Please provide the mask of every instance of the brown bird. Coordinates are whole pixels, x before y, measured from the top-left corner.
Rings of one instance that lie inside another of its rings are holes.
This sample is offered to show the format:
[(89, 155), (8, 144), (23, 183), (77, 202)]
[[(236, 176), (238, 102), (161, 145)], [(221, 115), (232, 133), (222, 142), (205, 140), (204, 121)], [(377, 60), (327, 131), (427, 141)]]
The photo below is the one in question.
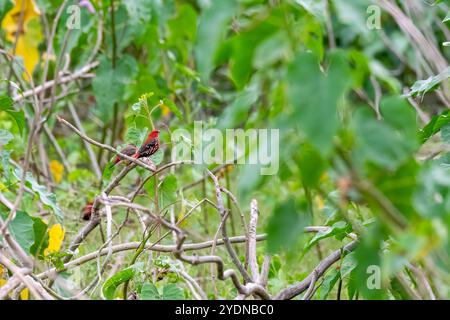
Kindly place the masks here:
[[(134, 156), (137, 151), (137, 147), (134, 145), (130, 144), (121, 150), (119, 151), (122, 153), (126, 155), (131, 157)], [(112, 165), (113, 166), (114, 166), (123, 160), (127, 160), (122, 157), (123, 156), (117, 155)]]

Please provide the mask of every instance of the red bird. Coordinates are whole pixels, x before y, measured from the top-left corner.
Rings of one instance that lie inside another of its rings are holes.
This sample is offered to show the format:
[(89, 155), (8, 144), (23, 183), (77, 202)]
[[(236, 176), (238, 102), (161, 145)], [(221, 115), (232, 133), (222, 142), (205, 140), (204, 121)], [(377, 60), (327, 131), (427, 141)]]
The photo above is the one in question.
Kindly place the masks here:
[[(134, 156), (137, 151), (137, 147), (134, 145), (130, 144), (121, 150), (119, 151), (122, 153), (131, 157)], [(114, 166), (121, 161), (126, 159), (119, 155), (117, 155), (112, 165), (113, 166)]]
[(91, 213), (93, 205), (93, 201), (89, 201), (86, 205), (82, 210), (82, 219), (85, 220), (90, 220), (91, 216)]
[(159, 142), (158, 136), (160, 132), (159, 130), (153, 130), (148, 136), (142, 145), (139, 149), (134, 155), (133, 157), (137, 159), (138, 158), (150, 157), (152, 155), (156, 152), (159, 148), (160, 143)]

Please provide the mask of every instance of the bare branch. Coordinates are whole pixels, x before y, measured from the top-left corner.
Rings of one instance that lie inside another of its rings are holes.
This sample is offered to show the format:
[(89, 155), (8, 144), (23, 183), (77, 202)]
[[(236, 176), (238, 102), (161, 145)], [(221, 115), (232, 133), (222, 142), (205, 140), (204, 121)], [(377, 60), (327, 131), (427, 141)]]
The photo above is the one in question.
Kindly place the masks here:
[[(244, 267), (237, 256), (237, 255), (230, 243), (228, 241), (226, 224), (226, 220), (225, 218), (221, 228), (222, 232), (222, 235), (224, 239), (227, 250), (233, 262), (236, 266), (240, 272), (243, 277), (245, 282), (252, 282), (252, 280), (246, 269)], [(222, 218), (226, 217), (226, 210), (223, 203), (223, 199), (221, 193), (221, 189), (217, 178), (211, 171), (207, 170), (208, 175), (210, 176), (214, 183), (216, 192), (216, 196), (218, 204), (217, 205), (219, 209), (219, 213)]]
[(256, 232), (258, 219), (259, 211), (256, 199), (251, 199), (250, 217), (250, 221), (248, 233), (249, 240), (248, 241), (248, 248), (249, 266), (251, 271), (252, 277), (254, 282), (258, 281), (259, 277), (260, 277), (259, 272), (259, 267), (257, 262), (256, 251)]
[(341, 249), (336, 250), (330, 255), (321, 261), (312, 272), (305, 279), (300, 282), (290, 286), (282, 290), (276, 295), (274, 299), (281, 300), (291, 299), (300, 294), (304, 291), (308, 289), (312, 282), (313, 282), (314, 276), (317, 272), (317, 278), (321, 277), (332, 265), (340, 259), (342, 254), (346, 254), (352, 251), (356, 248), (357, 241), (352, 241)]

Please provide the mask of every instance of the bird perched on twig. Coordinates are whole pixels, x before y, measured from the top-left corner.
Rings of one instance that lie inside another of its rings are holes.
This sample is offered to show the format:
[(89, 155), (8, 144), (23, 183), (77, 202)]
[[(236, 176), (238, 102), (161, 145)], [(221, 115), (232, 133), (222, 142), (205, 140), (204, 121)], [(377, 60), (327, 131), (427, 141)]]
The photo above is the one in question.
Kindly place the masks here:
[[(124, 148), (120, 150), (120, 153), (122, 153), (126, 155), (131, 157), (135, 155), (138, 149), (135, 145), (131, 144), (129, 144)], [(113, 163), (112, 162), (112, 166), (114, 166), (123, 160), (127, 160), (122, 157), (123, 156), (117, 155)]]
[(93, 206), (93, 201), (89, 201), (86, 205), (82, 210), (82, 219), (87, 221), (91, 219), (91, 215)]
[(137, 152), (135, 153), (133, 157), (137, 159), (140, 158), (150, 157), (152, 155), (158, 150), (160, 145), (158, 136), (160, 132), (159, 130), (153, 130), (148, 136)]

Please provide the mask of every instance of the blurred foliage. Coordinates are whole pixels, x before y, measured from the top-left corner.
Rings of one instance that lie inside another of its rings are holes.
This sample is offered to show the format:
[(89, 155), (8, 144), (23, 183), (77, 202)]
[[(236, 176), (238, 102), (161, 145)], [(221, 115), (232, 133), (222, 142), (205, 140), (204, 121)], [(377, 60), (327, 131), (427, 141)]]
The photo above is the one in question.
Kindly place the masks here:
[[(32, 148), (32, 166), (25, 176), (27, 191), (9, 230), (24, 250), (39, 259), (38, 269), (52, 264), (61, 267), (61, 259), (69, 254), (80, 256), (97, 250), (103, 239), (98, 229), (74, 253), (66, 251), (69, 243), (84, 223), (80, 218), (81, 209), (121, 170), (107, 166), (113, 155), (93, 149), (103, 171), (103, 182), (98, 179), (81, 139), (55, 122), (55, 114), (71, 120), (68, 103), (73, 103), (88, 137), (118, 147), (130, 143), (139, 144), (155, 126), (161, 130), (162, 151), (151, 158), (157, 167), (171, 162), (171, 133), (180, 128), (194, 133), (194, 121), (201, 121), (203, 128), (280, 129), (279, 171), (274, 175), (261, 176), (258, 164), (228, 166), (218, 172), (220, 184), (235, 194), (245, 217), (249, 220), (250, 198), (258, 199), (260, 214), (258, 233), (268, 232), (266, 243), (258, 245), (258, 260), (271, 253), (268, 289), (271, 294), (305, 278), (326, 255), (348, 243), (351, 231), (361, 238), (354, 252), (346, 255), (326, 272), (313, 299), (411, 299), (408, 288), (421, 291), (410, 265), (422, 269), (438, 298), (450, 298), (449, 266), (450, 260), (450, 174), (449, 69), (434, 70), (406, 31), (400, 27), (390, 13), (380, 9), (380, 29), (369, 28), (370, 9), (378, 1), (310, 0), (265, 1), (259, 0), (194, 1), (110, 0), (90, 1), (95, 11), (80, 5), (80, 29), (67, 29), (70, 13), (63, 9), (49, 56), (46, 42), (62, 1), (25, 1), (31, 11), (25, 17), (24, 33), (14, 40), (19, 21), (12, 18), (22, 1), (0, 0), (1, 49), (16, 55), (18, 63), (12, 64), (4, 53), (0, 61), (0, 193), (13, 203), (18, 193), (34, 109), (32, 98), (17, 99), (31, 84), (23, 72), (23, 64), (37, 85), (42, 84), (47, 60), (47, 80), (53, 79), (63, 66), (76, 71), (89, 63), (92, 52), (99, 63), (93, 79), (85, 78), (57, 87), (46, 124), (66, 156), (67, 168), (48, 136), (42, 133), (40, 143)], [(132, 292), (142, 299), (174, 299), (193, 298), (173, 261), (164, 266), (142, 254), (137, 263), (129, 266), (133, 252), (123, 255), (121, 267), (90, 294), (94, 298), (122, 298), (119, 286), (131, 280)], [(165, 215), (172, 208), (179, 220), (204, 198), (216, 199), (210, 179), (184, 190), (204, 176), (204, 165), (190, 165), (149, 178), (135, 202)], [(448, 61), (449, 7), (443, 0), (432, 4), (418, 1), (391, 1), (403, 11), (443, 59)], [(214, 208), (206, 205), (196, 208), (182, 226), (196, 240), (212, 239), (221, 220)], [(236, 291), (229, 281), (209, 283), (210, 266), (186, 266), (188, 273), (198, 277), (209, 298), (235, 298)], [(115, 207), (114, 220), (119, 225), (127, 215), (129, 221), (114, 242), (142, 241), (139, 219)], [(119, 195), (128, 195), (149, 173), (138, 167), (121, 182)], [(225, 203), (231, 211), (230, 236), (243, 234), (235, 204)], [(381, 269), (381, 288), (370, 289), (367, 284), (371, 265)], [(81, 284), (86, 287), (96, 276), (97, 267), (92, 263), (83, 265)], [(306, 235), (302, 228), (309, 225), (330, 226), (327, 232)], [(59, 246), (55, 243), (54, 224), (60, 227)], [(0, 203), (1, 216), (6, 218), (10, 210)], [(95, 52), (99, 29), (102, 35), (99, 51)], [(76, 270), (67, 270), (64, 277), (76, 277)], [(41, 147), (45, 150), (48, 163), (43, 162)], [(237, 251), (243, 260), (245, 255), (242, 245)], [(46, 177), (44, 167), (49, 165), (50, 175)], [(58, 286), (60, 295), (70, 295)], [(43, 95), (49, 102), (50, 89)], [(189, 148), (195, 142), (184, 139)], [(170, 236), (161, 243), (171, 244)], [(155, 232), (150, 241), (159, 239)]]

